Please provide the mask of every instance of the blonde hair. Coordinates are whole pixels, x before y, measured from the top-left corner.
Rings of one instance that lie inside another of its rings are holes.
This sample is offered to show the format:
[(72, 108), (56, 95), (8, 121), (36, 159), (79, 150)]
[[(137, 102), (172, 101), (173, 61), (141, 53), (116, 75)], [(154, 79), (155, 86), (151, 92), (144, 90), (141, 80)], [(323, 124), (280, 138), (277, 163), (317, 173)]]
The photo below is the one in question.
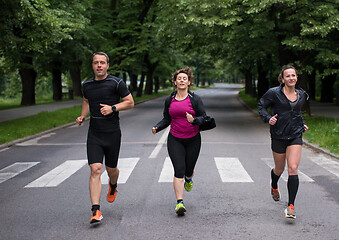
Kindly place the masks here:
[(278, 80), (281, 85), (282, 82), (282, 78), (283, 80), (284, 75), (283, 75), (285, 70), (290, 69), (296, 70), (295, 71), (297, 75), (297, 71), (292, 65), (288, 65), (283, 68), (282, 69), (278, 77)]

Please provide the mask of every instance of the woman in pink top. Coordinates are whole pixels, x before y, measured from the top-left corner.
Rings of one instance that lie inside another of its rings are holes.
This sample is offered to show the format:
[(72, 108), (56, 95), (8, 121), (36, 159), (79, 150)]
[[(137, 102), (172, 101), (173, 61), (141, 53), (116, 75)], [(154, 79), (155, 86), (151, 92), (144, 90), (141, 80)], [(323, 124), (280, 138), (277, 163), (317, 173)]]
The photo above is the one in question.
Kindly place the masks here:
[(167, 143), (168, 152), (174, 168), (174, 175), (173, 184), (177, 202), (175, 210), (178, 215), (184, 215), (186, 211), (183, 201), (184, 188), (187, 192), (191, 191), (193, 184), (192, 178), (194, 174), (194, 169), (200, 152), (201, 144), (201, 138), (199, 130), (199, 126), (203, 124), (206, 116), (204, 107), (200, 97), (189, 90), (190, 83), (193, 83), (193, 76), (191, 68), (186, 67), (186, 68), (178, 70), (171, 76), (176, 89), (165, 101), (164, 118), (152, 128), (153, 135), (170, 125), (170, 130)]

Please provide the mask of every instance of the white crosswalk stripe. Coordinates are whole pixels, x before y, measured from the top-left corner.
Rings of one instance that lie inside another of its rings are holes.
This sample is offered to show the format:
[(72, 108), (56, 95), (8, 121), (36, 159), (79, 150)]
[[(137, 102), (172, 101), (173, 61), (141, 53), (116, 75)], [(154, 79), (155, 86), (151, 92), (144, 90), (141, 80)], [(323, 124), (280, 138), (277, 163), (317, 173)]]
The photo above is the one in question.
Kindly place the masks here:
[(253, 182), (252, 178), (249, 175), (241, 163), (238, 158), (230, 157), (215, 157), (214, 159), (220, 176), (223, 183), (224, 182)]
[(168, 134), (170, 130), (170, 129), (168, 126), (164, 131), (156, 146), (149, 157), (149, 158), (153, 159), (151, 158), (156, 158), (158, 155), (162, 147), (165, 143), (167, 139)]
[(171, 157), (166, 157), (164, 162), (163, 166), (158, 182), (173, 182), (174, 171), (173, 168), (170, 158)]
[[(126, 183), (133, 170), (137, 164), (140, 159), (141, 158), (119, 158), (118, 162), (119, 174), (118, 182), (116, 183), (121, 184)], [(101, 180), (102, 184), (108, 184), (108, 180), (109, 178), (106, 170), (102, 173)]]
[[(298, 168), (298, 173), (299, 181), (304, 182), (314, 182), (314, 180), (306, 175), (301, 171)], [(274, 167), (274, 159), (272, 158), (261, 158), (261, 160), (265, 162), (271, 169)], [(286, 168), (281, 176), (281, 178), (285, 181), (287, 181), (288, 177), (288, 172)], [(287, 166), (286, 167), (287, 169)]]
[(324, 168), (325, 169), (338, 177), (339, 177), (339, 163), (335, 161), (325, 157), (310, 157), (311, 160), (318, 165)]
[(7, 181), (7, 180), (16, 176), (21, 173), (38, 164), (40, 162), (17, 162), (7, 167), (0, 170), (0, 183)]
[[(87, 160), (81, 159), (79, 160), (70, 160), (66, 161), (52, 170), (25, 186), (27, 188), (56, 187), (70, 177), (85, 165), (87, 164)], [(251, 177), (237, 157), (214, 157), (215, 165), (220, 177), (221, 181), (227, 183), (252, 183), (253, 181)], [(18, 162), (0, 170), (0, 184), (14, 177), (40, 163), (41, 162)], [(119, 158), (118, 165), (120, 172), (118, 180), (118, 184), (122, 184), (126, 183), (136, 167), (140, 159), (138, 156), (134, 158)], [(310, 160), (337, 177), (339, 177), (339, 163), (326, 157), (309, 157)], [(158, 180), (159, 183), (166, 182), (168, 183), (173, 182), (174, 170), (171, 161), (169, 157), (165, 157), (161, 171)], [(298, 170), (299, 178), (301, 182), (315, 182), (312, 178), (303, 173), (302, 171)], [(269, 168), (274, 168), (274, 162), (273, 158), (260, 158)], [(104, 169), (102, 176), (102, 184), (108, 184), (108, 176), (106, 171)], [(281, 177), (286, 182), (288, 178), (287, 170), (285, 170)]]
[(44, 187), (55, 187), (57, 186), (64, 181), (81, 168), (89, 161), (86, 160), (68, 160), (62, 164), (52, 170), (34, 181), (25, 186), (25, 188)]

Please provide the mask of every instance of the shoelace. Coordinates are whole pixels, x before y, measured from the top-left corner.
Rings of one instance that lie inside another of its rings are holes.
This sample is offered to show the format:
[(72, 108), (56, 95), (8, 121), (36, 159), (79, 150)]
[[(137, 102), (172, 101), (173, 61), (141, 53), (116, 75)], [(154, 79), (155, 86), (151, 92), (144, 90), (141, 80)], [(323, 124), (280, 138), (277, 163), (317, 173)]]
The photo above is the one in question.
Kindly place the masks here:
[(93, 210), (92, 212), (92, 216), (95, 216), (97, 211), (98, 210)]

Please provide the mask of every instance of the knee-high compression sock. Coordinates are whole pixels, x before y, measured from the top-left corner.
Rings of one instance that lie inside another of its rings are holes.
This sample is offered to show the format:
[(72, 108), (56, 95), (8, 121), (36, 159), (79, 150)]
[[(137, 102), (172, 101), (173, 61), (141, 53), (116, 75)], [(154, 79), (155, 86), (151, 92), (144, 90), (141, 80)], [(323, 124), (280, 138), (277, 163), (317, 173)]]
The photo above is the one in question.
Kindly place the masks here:
[(288, 207), (291, 204), (295, 205), (294, 204), (294, 203), (297, 193), (299, 184), (299, 180), (298, 175), (290, 175), (288, 179), (287, 185), (289, 197)]
[(277, 184), (280, 177), (280, 174), (279, 176), (274, 173), (273, 168), (271, 171), (271, 184), (272, 188), (276, 189), (278, 188)]

